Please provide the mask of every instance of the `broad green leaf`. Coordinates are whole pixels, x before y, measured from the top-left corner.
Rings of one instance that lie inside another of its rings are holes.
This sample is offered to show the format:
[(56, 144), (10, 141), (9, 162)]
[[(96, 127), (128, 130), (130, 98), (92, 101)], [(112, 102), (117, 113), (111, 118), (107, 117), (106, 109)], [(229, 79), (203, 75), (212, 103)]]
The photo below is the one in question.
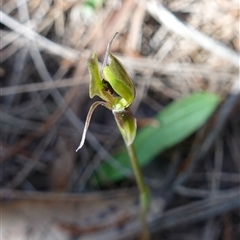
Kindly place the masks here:
[[(134, 142), (140, 165), (144, 166), (150, 162), (154, 157), (166, 149), (175, 145), (180, 142), (193, 133), (203, 125), (215, 110), (220, 100), (219, 96), (209, 93), (203, 92), (201, 93), (196, 93), (188, 96), (178, 101), (173, 102), (163, 109), (156, 117), (156, 118), (160, 123), (159, 127), (148, 126), (142, 129), (138, 132)], [(121, 179), (125, 176), (119, 167), (109, 161), (108, 161), (102, 163), (95, 173), (96, 173), (100, 184), (107, 181), (110, 182), (116, 181)], [(126, 151), (123, 151), (113, 157), (119, 161), (117, 165), (123, 166), (123, 168), (131, 169), (131, 165)], [(91, 178), (90, 183), (94, 183), (94, 178)]]

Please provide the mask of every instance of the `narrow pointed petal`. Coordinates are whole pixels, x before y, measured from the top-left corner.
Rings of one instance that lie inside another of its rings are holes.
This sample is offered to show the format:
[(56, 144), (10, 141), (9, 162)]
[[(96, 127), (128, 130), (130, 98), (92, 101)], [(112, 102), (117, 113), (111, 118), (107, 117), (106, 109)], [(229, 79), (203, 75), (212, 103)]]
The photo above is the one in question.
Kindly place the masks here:
[(76, 152), (80, 149), (81, 149), (84, 144), (86, 138), (86, 134), (90, 123), (93, 112), (97, 106), (101, 105), (106, 107), (109, 108), (108, 104), (102, 101), (97, 101), (92, 104), (90, 108), (86, 119), (84, 128), (82, 138), (80, 143), (77, 149), (76, 148)]

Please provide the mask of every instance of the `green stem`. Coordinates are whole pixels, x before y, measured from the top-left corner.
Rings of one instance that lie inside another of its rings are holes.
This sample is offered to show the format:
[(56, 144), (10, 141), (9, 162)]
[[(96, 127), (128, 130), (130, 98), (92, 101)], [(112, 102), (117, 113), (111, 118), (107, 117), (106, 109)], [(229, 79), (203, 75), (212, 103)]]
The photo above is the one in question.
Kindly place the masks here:
[(142, 240), (146, 240), (150, 239), (150, 236), (147, 223), (147, 213), (149, 208), (150, 202), (150, 191), (146, 184), (145, 184), (141, 169), (139, 164), (136, 152), (134, 147), (133, 144), (129, 145), (126, 144), (127, 149), (131, 162), (133, 170), (136, 180), (137, 184), (140, 194), (140, 216), (142, 225), (142, 229), (143, 229), (141, 238)]

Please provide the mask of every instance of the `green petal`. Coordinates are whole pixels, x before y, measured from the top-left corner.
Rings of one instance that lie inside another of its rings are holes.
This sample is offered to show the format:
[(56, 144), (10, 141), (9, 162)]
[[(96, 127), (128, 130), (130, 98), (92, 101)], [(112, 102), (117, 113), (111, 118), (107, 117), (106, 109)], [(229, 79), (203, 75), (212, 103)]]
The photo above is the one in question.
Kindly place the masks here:
[(97, 95), (98, 96), (110, 104), (113, 105), (114, 101), (114, 98), (112, 94), (107, 90), (106, 89), (106, 85), (102, 80), (99, 69), (98, 64), (98, 60), (95, 52), (89, 60), (88, 63), (88, 68), (90, 75), (89, 94), (90, 98), (92, 98)]
[(90, 75), (89, 95), (91, 97), (89, 98), (93, 98), (96, 94), (97, 95), (101, 97), (102, 86), (102, 82), (98, 65), (98, 60), (96, 54), (97, 53), (93, 53), (92, 57), (89, 59), (88, 63), (88, 67)]
[(103, 68), (103, 72), (105, 80), (109, 82), (115, 92), (127, 102), (126, 106), (124, 107), (128, 107), (132, 102), (135, 96), (135, 88), (131, 78), (130, 77), (127, 73), (124, 68), (120, 62), (115, 56), (110, 53), (109, 52), (110, 62), (109, 60), (109, 65), (107, 65)]

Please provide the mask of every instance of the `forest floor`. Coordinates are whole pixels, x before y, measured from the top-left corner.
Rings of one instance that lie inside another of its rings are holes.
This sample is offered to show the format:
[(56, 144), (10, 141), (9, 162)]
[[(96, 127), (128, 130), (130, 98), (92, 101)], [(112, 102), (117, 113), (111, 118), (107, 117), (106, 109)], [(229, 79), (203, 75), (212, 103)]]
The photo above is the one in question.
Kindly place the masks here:
[(102, 108), (97, 109), (93, 116), (87, 135), (85, 146), (77, 154), (75, 151), (80, 141), (87, 112), (93, 101), (89, 97), (89, 76), (87, 68), (87, 62), (93, 51), (97, 53), (99, 63), (103, 61), (106, 46), (115, 33), (119, 32), (111, 47), (111, 51), (119, 58), (136, 85), (136, 99), (131, 107), (137, 118), (152, 118), (171, 102), (176, 101), (196, 92), (205, 91), (219, 96), (221, 101), (217, 109), (206, 123), (196, 132), (180, 143), (156, 156), (150, 164), (143, 169), (145, 179), (152, 191), (152, 203), (148, 221), (152, 239), (173, 240), (240, 240), (240, 88), (239, 67), (240, 61), (239, 0), (158, 0), (140, 1), (131, 0), (115, 1), (48, 0), (1, 0), (1, 65), (0, 69), (1, 81), (0, 95), (1, 149), (1, 239), (15, 240), (132, 239), (137, 239), (141, 231), (138, 219), (137, 192), (134, 179), (127, 174), (124, 180), (98, 187), (88, 185), (89, 180), (101, 163), (111, 156), (113, 164), (117, 165), (114, 153), (123, 143), (110, 112)]

